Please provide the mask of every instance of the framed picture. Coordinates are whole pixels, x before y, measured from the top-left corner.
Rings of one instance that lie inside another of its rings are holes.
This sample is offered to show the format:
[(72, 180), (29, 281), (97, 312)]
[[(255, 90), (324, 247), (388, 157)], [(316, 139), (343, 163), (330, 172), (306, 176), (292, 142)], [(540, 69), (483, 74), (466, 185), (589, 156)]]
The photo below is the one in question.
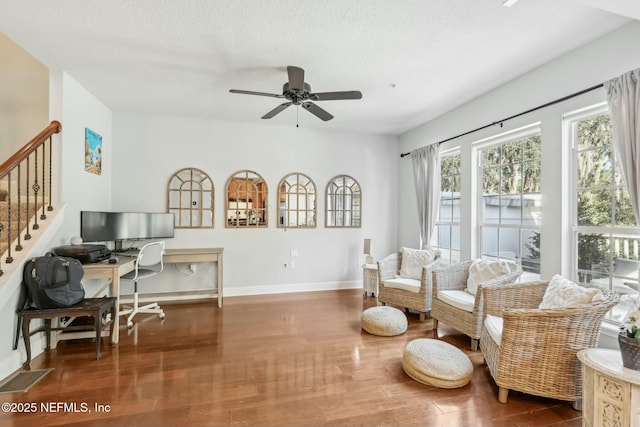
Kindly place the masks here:
[(101, 174), (102, 156), (102, 136), (89, 128), (85, 128), (85, 171), (99, 175)]

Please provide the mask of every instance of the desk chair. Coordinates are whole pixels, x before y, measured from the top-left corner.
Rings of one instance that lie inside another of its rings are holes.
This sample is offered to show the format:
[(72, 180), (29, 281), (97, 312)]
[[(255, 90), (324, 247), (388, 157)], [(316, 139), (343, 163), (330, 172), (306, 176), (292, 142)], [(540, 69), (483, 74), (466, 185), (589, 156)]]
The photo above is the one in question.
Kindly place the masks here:
[(130, 309), (120, 310), (119, 315), (128, 316), (127, 321), (127, 327), (132, 329), (134, 316), (139, 313), (157, 313), (160, 319), (164, 319), (165, 315), (163, 310), (159, 307), (158, 303), (153, 303), (142, 306), (139, 306), (138, 286), (138, 281), (152, 277), (163, 271), (163, 258), (165, 247), (165, 241), (159, 242), (153, 242), (145, 245), (141, 248), (137, 257), (134, 270), (122, 276), (122, 279), (134, 281), (133, 307)]

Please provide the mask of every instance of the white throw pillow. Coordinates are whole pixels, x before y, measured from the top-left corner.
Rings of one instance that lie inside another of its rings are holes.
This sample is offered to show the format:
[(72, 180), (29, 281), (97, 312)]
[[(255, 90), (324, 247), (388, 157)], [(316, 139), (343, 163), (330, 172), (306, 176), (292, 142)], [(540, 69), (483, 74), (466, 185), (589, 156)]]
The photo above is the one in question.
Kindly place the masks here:
[(556, 309), (579, 306), (591, 302), (595, 297), (597, 298), (600, 293), (596, 288), (587, 288), (580, 286), (556, 273), (552, 278), (546, 290), (542, 301), (539, 306), (540, 309)]
[(401, 258), (400, 277), (411, 278), (418, 280), (421, 280), (423, 267), (433, 262), (435, 258), (433, 250), (428, 249), (422, 250), (403, 247), (401, 249)]
[(509, 263), (503, 260), (493, 261), (488, 261), (481, 259), (477, 259), (470, 265), (466, 291), (473, 295), (476, 295), (479, 284), (492, 280), (509, 273), (510, 272)]

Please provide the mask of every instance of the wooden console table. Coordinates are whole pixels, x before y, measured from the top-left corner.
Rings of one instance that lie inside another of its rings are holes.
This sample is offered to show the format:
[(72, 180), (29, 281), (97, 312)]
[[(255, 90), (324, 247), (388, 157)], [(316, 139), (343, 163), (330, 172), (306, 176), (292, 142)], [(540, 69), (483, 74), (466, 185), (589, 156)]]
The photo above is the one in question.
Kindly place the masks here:
[[(31, 359), (31, 355), (30, 336), (36, 333), (44, 331), (46, 334), (46, 348), (48, 351), (51, 347), (51, 331), (57, 331), (62, 330), (71, 331), (80, 329), (87, 330), (88, 326), (68, 326), (64, 328), (56, 327), (51, 327), (51, 320), (56, 318), (67, 317), (94, 316), (94, 323), (93, 327), (96, 341), (96, 359), (100, 359), (101, 355), (100, 349), (103, 325), (102, 324), (103, 315), (109, 311), (111, 312), (111, 334), (113, 337), (114, 331), (115, 319), (117, 319), (117, 307), (115, 297), (104, 298), (87, 298), (77, 304), (69, 307), (46, 309), (37, 309), (29, 308), (18, 311), (18, 331), (21, 327), (27, 358), (24, 367), (28, 369)], [(30, 323), (32, 319), (44, 319), (44, 326), (32, 331), (30, 329)], [(18, 341), (19, 333), (16, 333), (16, 338), (14, 344), (14, 351), (18, 346)]]
[(640, 371), (623, 368), (621, 356), (619, 350), (603, 349), (584, 349), (577, 353), (578, 359), (582, 362), (583, 384), (583, 420), (582, 425), (586, 427), (598, 427), (621, 426), (640, 427)]

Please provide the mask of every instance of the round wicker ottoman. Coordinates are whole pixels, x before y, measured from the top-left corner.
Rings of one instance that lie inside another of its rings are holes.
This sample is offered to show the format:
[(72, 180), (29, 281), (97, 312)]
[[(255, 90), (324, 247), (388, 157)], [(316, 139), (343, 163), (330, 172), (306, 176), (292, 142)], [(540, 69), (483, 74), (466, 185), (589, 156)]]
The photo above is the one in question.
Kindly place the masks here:
[(407, 329), (408, 324), (406, 316), (402, 311), (396, 308), (388, 306), (376, 306), (364, 310), (361, 317), (362, 328), (367, 332), (374, 335), (383, 336), (393, 336), (403, 334)]
[(402, 363), (403, 369), (408, 376), (421, 383), (442, 388), (457, 388), (466, 385), (472, 376), (473, 368), (471, 361), (466, 354), (454, 346), (445, 342), (433, 339), (423, 338), (411, 341), (405, 348)]

